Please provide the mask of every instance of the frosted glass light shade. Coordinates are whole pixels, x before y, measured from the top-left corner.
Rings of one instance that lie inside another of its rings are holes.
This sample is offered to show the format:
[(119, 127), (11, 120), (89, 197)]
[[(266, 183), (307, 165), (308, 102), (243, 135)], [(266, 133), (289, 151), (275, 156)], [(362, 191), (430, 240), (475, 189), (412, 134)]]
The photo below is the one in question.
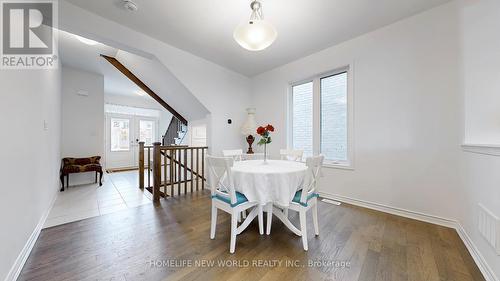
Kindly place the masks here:
[(234, 31), (233, 36), (237, 43), (244, 48), (251, 51), (259, 51), (264, 49), (270, 46), (275, 40), (277, 36), (277, 32), (273, 26), (268, 22), (264, 20), (251, 20), (253, 21), (248, 21), (238, 26)]

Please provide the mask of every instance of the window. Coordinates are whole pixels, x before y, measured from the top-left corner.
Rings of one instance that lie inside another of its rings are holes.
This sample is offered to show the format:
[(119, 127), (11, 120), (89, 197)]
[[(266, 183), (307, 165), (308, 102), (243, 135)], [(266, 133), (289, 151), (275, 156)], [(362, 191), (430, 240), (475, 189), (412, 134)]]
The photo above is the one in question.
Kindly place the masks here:
[(111, 118), (111, 151), (130, 151), (130, 121), (127, 119), (121, 119)]
[(313, 82), (308, 82), (306, 83), (297, 85), (292, 87), (292, 107), (293, 117), (292, 125), (293, 123), (292, 136), (292, 148), (303, 150), (305, 156), (313, 156)]
[(304, 156), (324, 154), (326, 164), (346, 167), (352, 167), (352, 161), (351, 157), (352, 149), (352, 138), (350, 134), (352, 131), (350, 127), (352, 123), (352, 104), (349, 89), (349, 68), (344, 68), (340, 70), (317, 76), (304, 83), (295, 83), (291, 85), (291, 93), (289, 109), (289, 127), (290, 131), (289, 138), (289, 146), (295, 149), (299, 149), (304, 150)]
[(347, 72), (341, 73), (321, 78), (320, 81), (321, 119), (321, 139), (320, 150), (327, 160), (340, 162), (344, 162), (348, 160), (347, 143), (347, 95)]
[(139, 123), (139, 141), (141, 141), (145, 142), (145, 145), (150, 146), (152, 145), (154, 138), (155, 140), (154, 133), (154, 121), (148, 120), (140, 120)]

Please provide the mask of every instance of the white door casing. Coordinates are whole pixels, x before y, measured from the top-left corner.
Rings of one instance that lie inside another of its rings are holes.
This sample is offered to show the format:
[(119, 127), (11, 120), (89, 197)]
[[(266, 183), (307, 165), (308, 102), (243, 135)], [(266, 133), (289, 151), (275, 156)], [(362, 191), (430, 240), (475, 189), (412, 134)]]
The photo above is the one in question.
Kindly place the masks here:
[(138, 146), (139, 141), (145, 141), (147, 145), (151, 145), (151, 143), (159, 140), (158, 127), (158, 119), (151, 117), (128, 115), (122, 114), (108, 113), (106, 116), (106, 141), (105, 139), (106, 165), (106, 169), (132, 168), (138, 166)]

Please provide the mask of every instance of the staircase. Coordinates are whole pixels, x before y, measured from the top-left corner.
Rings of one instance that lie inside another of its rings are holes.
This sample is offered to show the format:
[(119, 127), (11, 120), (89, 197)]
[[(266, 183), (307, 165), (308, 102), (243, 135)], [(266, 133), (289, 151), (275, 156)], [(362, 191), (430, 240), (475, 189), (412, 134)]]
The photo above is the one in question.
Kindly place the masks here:
[(173, 116), (165, 134), (163, 135), (162, 142), (162, 146), (166, 146), (181, 145), (187, 133), (187, 125), (174, 116)]
[[(153, 201), (159, 202), (160, 197), (174, 196), (175, 191), (173, 187), (177, 186), (177, 195), (181, 194), (181, 186), (184, 186), (184, 194), (188, 193), (188, 185), (190, 191), (199, 190), (199, 186), (204, 189), (206, 179), (204, 176), (205, 164), (204, 159), (209, 147), (197, 147), (182, 145), (188, 130), (188, 121), (171, 106), (168, 104), (124, 65), (114, 57), (100, 55), (112, 65), (173, 115), (168, 127), (165, 133), (162, 137), (162, 143), (154, 142), (152, 146), (146, 146), (143, 141), (139, 142), (139, 188), (149, 190), (153, 195)], [(170, 194), (168, 194), (167, 187), (170, 186)], [(159, 190), (163, 186), (163, 193)]]
[(135, 75), (120, 62), (116, 58), (104, 55), (100, 55), (111, 64), (118, 70), (145, 92), (152, 98), (162, 105), (166, 110), (170, 112), (173, 116), (169, 125), (165, 133), (162, 138), (162, 145), (165, 146), (181, 145), (187, 133), (187, 125), (188, 123), (186, 119), (154, 92)]

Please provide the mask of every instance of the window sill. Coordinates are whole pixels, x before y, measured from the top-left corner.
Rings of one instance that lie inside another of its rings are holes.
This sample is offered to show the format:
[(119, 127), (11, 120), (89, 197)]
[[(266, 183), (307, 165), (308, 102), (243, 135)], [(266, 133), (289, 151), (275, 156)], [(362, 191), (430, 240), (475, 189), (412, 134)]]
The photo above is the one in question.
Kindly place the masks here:
[(354, 168), (352, 164), (348, 163), (341, 163), (325, 162), (323, 165), (323, 167), (331, 169), (335, 169), (350, 170), (354, 170)]
[(462, 150), (466, 152), (496, 156), (500, 156), (500, 145), (496, 144), (463, 144), (462, 146)]

